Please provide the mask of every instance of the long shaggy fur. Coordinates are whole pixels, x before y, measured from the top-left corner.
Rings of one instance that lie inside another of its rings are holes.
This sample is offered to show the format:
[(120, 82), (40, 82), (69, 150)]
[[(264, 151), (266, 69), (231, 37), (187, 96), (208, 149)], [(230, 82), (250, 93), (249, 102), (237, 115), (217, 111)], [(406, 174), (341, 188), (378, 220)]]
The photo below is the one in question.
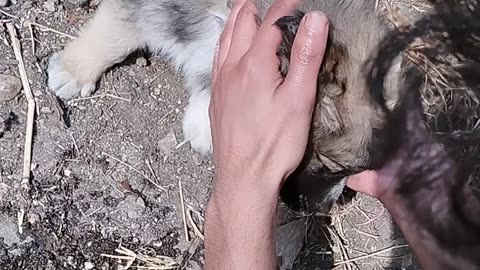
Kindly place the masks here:
[[(397, 89), (402, 82), (401, 58), (395, 59), (394, 63), (386, 72), (384, 83), (372, 89), (367, 88), (367, 70), (374, 68), (370, 61), (378, 52), (381, 40), (385, 38), (387, 28), (375, 13), (373, 0), (303, 0), (294, 14), (280, 19), (276, 24), (285, 36), (277, 52), (281, 62), (280, 71), (284, 76), (288, 71), (290, 52), (298, 25), (306, 12), (316, 10), (325, 12), (330, 20), (330, 30), (327, 53), (318, 78), (318, 93), (309, 147), (302, 164), (284, 188), (284, 198), (296, 205), (299, 192), (310, 199), (311, 203), (328, 204), (336, 200), (343, 189), (345, 176), (362, 170), (379, 167), (384, 159), (387, 143), (384, 134), (384, 127), (387, 116), (398, 101)], [(133, 50), (144, 49), (162, 55), (172, 61), (177, 68), (183, 71), (186, 86), (190, 91), (190, 101), (183, 120), (183, 134), (194, 149), (201, 153), (210, 153), (212, 149), (208, 111), (210, 95), (210, 75), (215, 47), (229, 13), (229, 0), (103, 0), (94, 18), (82, 31), (80, 36), (50, 58), (48, 72), (50, 89), (61, 98), (68, 99), (78, 95), (87, 96), (93, 92), (97, 81), (109, 67), (124, 60)], [(272, 0), (257, 0), (261, 18), (271, 4)]]

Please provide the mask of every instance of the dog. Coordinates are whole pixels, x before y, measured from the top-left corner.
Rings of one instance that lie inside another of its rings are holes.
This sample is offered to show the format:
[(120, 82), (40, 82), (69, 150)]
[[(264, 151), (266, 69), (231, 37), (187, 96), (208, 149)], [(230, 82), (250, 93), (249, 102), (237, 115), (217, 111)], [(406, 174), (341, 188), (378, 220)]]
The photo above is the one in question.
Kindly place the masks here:
[[(308, 149), (298, 170), (290, 177), (282, 191), (283, 197), (293, 205), (300, 201), (297, 195), (303, 195), (313, 204), (324, 205), (333, 203), (344, 189), (346, 176), (363, 170), (377, 168), (382, 164), (387, 148), (387, 139), (384, 133), (387, 116), (398, 102), (398, 89), (402, 82), (402, 58), (398, 57), (388, 71), (382, 87), (375, 89), (366, 88), (367, 71), (375, 68), (370, 61), (378, 53), (380, 41), (386, 36), (388, 27), (375, 10), (374, 1), (364, 0), (302, 0), (294, 14), (279, 19), (276, 24), (284, 36), (276, 54), (280, 60), (279, 73), (287, 75), (291, 48), (299, 23), (306, 12), (316, 10), (324, 12), (330, 20), (330, 31), (324, 60), (318, 78), (318, 92)], [(55, 53), (50, 57), (48, 67), (48, 86), (60, 98), (65, 99), (92, 94), (100, 77), (111, 66), (121, 62), (133, 52), (142, 49), (164, 56), (183, 72), (186, 86), (190, 91), (189, 103), (183, 119), (183, 135), (194, 150), (202, 154), (211, 154), (212, 146), (208, 111), (211, 85), (211, 73), (215, 48), (232, 6), (232, 1), (224, 0), (103, 0), (94, 17), (82, 30), (78, 38), (72, 41), (61, 51)], [(257, 0), (260, 20), (274, 0)]]

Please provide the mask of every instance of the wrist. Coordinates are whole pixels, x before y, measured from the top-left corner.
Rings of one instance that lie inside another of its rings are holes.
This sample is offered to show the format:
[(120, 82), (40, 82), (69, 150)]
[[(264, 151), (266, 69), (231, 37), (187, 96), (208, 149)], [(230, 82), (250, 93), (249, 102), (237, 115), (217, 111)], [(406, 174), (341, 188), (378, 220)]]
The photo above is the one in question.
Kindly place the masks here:
[(271, 197), (274, 195), (278, 195), (284, 177), (280, 174), (269, 173), (272, 171), (265, 168), (259, 169), (261, 166), (244, 166), (217, 167), (214, 177), (214, 188), (213, 192), (222, 194), (226, 196), (240, 195), (240, 193), (250, 193), (258, 196), (263, 195), (263, 197)]
[[(220, 189), (216, 183), (207, 207), (205, 228), (206, 250), (206, 269), (273, 269), (275, 265), (275, 255), (274, 257), (276, 213), (278, 198), (278, 192), (266, 192), (258, 188), (258, 185), (244, 185), (244, 179), (234, 179), (233, 183), (237, 182), (244, 187), (240, 188), (233, 186), (229, 189)], [(216, 179), (217, 182), (223, 179)]]
[(208, 206), (212, 207), (221, 214), (225, 211), (225, 214), (231, 214), (232, 210), (236, 212), (253, 212), (260, 215), (275, 212), (277, 206), (279, 194), (279, 189), (278, 185), (267, 183), (270, 182), (275, 182), (278, 180), (269, 180), (272, 178), (245, 173), (242, 175), (238, 174), (232, 175), (233, 174), (216, 173), (214, 181), (214, 186)]

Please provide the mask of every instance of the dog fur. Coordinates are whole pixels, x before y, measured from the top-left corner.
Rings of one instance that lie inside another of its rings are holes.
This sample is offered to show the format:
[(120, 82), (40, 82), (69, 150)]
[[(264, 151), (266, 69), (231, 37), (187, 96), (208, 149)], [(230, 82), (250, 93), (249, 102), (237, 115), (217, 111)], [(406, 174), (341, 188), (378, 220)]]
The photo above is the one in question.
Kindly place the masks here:
[[(303, 0), (294, 14), (280, 19), (276, 24), (282, 32), (284, 37), (278, 52), (281, 64), (280, 71), (284, 76), (288, 71), (290, 52), (297, 28), (304, 14), (309, 11), (320, 10), (327, 14), (331, 23), (327, 52), (319, 77), (317, 103), (314, 113), (309, 149), (298, 171), (292, 178), (295, 183), (301, 183), (302, 179), (317, 182), (319, 177), (332, 179), (323, 189), (328, 192), (319, 197), (319, 203), (336, 200), (344, 185), (344, 177), (352, 173), (380, 166), (386, 149), (383, 131), (387, 114), (394, 108), (398, 98), (397, 90), (401, 80), (401, 58), (397, 60), (389, 71), (382, 89), (368, 89), (366, 85), (366, 70), (374, 68), (369, 62), (378, 52), (379, 44), (387, 32), (387, 28), (375, 11), (373, 2), (366, 0)], [(229, 13), (231, 1), (223, 0), (103, 0), (94, 17), (83, 29), (78, 38), (69, 43), (63, 50), (52, 55), (49, 61), (48, 82), (50, 88), (59, 98), (68, 99), (77, 96), (89, 96), (95, 89), (95, 85), (103, 73), (114, 64), (122, 62), (128, 55), (137, 50), (144, 49), (168, 58), (177, 68), (183, 71), (186, 86), (190, 92), (190, 97), (183, 121), (183, 133), (185, 140), (189, 141), (193, 149), (207, 155), (212, 149), (208, 111), (211, 84), (210, 77), (215, 47)], [(257, 3), (261, 19), (274, 0), (258, 0)], [(374, 96), (381, 96), (384, 102), (380, 102)]]

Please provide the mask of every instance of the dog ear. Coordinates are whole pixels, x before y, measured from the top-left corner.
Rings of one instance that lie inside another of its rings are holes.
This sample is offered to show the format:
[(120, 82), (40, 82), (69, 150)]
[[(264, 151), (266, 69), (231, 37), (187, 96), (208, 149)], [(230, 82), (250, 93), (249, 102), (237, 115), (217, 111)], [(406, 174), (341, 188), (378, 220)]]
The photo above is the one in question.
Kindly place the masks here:
[(291, 16), (285, 16), (277, 20), (275, 24), (281, 32), (282, 36), (282, 40), (280, 45), (277, 51), (277, 56), (279, 57), (280, 63), (279, 70), (282, 76), (285, 78), (288, 72), (291, 54), (291, 52), (297, 31), (301, 21), (305, 14), (304, 12), (296, 10)]

